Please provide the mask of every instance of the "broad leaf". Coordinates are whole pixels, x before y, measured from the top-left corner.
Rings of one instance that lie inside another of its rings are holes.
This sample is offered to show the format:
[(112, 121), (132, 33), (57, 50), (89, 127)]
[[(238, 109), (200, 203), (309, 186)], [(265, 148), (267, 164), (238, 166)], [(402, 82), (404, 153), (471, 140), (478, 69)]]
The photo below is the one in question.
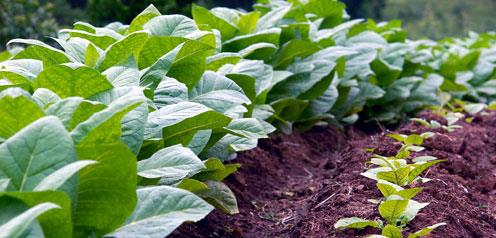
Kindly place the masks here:
[(182, 102), (172, 105), (166, 106), (149, 114), (147, 125), (145, 131), (145, 139), (156, 138), (162, 137), (166, 142), (170, 141), (166, 144), (178, 144), (176, 142), (186, 145), (191, 139), (196, 131), (200, 130), (220, 128), (227, 125), (231, 120), (230, 118), (215, 111), (201, 104), (190, 102)]
[(197, 173), (205, 167), (200, 159), (189, 149), (179, 145), (175, 145), (160, 150), (147, 159), (138, 162), (138, 175), (142, 177), (151, 179), (158, 178), (162, 178), (161, 181), (166, 181), (170, 184), (179, 180), (193, 175)]
[(0, 93), (0, 118), (2, 118), (2, 123), (0, 123), (0, 137), (4, 138), (8, 138), (20, 130), (34, 121), (44, 116), (44, 112), (40, 108), (30, 97), (28, 93), (20, 89), (16, 88), (17, 89), (11, 88), (13, 89), (8, 89)]
[(208, 25), (212, 28), (219, 30), (221, 34), (222, 39), (225, 40), (232, 38), (238, 30), (238, 28), (230, 22), (227, 21), (217, 16), (212, 13), (207, 9), (197, 5), (193, 3), (192, 10), (192, 14), (194, 19), (196, 23), (200, 25), (204, 24)]
[(181, 189), (164, 186), (155, 186), (157, 187), (144, 188), (137, 190), (138, 200), (137, 206), (133, 214), (128, 219), (124, 225), (108, 236), (115, 237), (127, 237), (146, 236), (150, 238), (163, 238), (171, 233), (184, 222), (194, 222), (202, 219), (213, 210), (213, 207), (194, 194)]
[(157, 16), (160, 16), (161, 14), (156, 7), (152, 4), (150, 4), (147, 8), (143, 10), (140, 14), (135, 17), (130, 24), (128, 30), (127, 29), (127, 34), (137, 31), (138, 31), (143, 29), (143, 25), (151, 19)]
[(101, 92), (112, 88), (112, 86), (105, 76), (96, 70), (81, 64), (72, 63), (70, 64), (57, 65), (45, 69), (39, 74), (35, 81), (35, 88), (46, 88), (54, 92), (62, 98), (74, 96), (79, 96), (85, 98), (87, 98)]
[(144, 32), (134, 32), (127, 36), (121, 40), (109, 46), (105, 51), (100, 59), (102, 60), (97, 63), (99, 71), (103, 71), (113, 66), (121, 63), (125, 61), (135, 52), (139, 50), (146, 41), (148, 34)]
[(153, 18), (143, 25), (143, 29), (149, 31), (152, 35), (159, 36), (178, 36), (182, 37), (197, 30), (199, 30), (193, 20), (187, 17), (180, 15), (164, 15), (162, 16), (158, 16)]
[[(49, 238), (68, 237), (72, 237), (71, 201), (65, 193), (57, 191), (45, 191), (41, 192), (9, 192), (0, 194), (0, 206), (2, 206), (2, 214), (0, 216), (0, 220), (3, 220), (2, 215), (15, 215), (15, 213), (8, 214), (11, 208), (16, 207), (19, 201), (30, 207), (34, 207), (44, 203), (51, 203), (59, 206), (59, 209), (53, 209), (48, 211), (37, 217), (40, 227), (42, 227), (44, 235)], [(6, 207), (3, 207), (2, 201), (7, 202)]]
[(245, 104), (250, 104), (251, 102), (245, 95), (242, 89), (238, 85), (228, 78), (217, 73), (206, 71), (198, 83), (189, 93), (189, 97), (190, 101), (200, 103), (213, 109), (219, 112), (224, 112), (236, 105)]
[(2, 144), (0, 146), (0, 156), (3, 160), (0, 160), (0, 178), (10, 178), (9, 191), (31, 191), (36, 187), (55, 170), (59, 169), (68, 164), (76, 160), (74, 145), (68, 133), (58, 119), (50, 116), (38, 120), (17, 133)]
[(206, 181), (207, 187), (208, 185), (208, 190), (204, 190), (197, 192), (198, 195), (207, 201), (211, 204), (220, 209), (224, 212), (228, 214), (235, 214), (239, 213), (237, 202), (235, 196), (228, 186), (221, 182), (215, 181)]
[(103, 145), (99, 143), (82, 145), (77, 146), (78, 160), (93, 160), (99, 162), (82, 169), (79, 174), (79, 183), (76, 208), (73, 214), (75, 230), (75, 237), (86, 237), (93, 232), (100, 236), (115, 229), (127, 219), (134, 209), (136, 202), (136, 175), (137, 171), (136, 158), (126, 145), (118, 141), (112, 144), (107, 144)]
[(50, 203), (42, 203), (35, 206), (18, 215), (5, 223), (0, 225), (0, 237), (4, 237), (15, 238), (21, 237), (26, 231), (31, 224), (37, 217), (46, 212), (50, 210), (60, 208), (56, 204)]

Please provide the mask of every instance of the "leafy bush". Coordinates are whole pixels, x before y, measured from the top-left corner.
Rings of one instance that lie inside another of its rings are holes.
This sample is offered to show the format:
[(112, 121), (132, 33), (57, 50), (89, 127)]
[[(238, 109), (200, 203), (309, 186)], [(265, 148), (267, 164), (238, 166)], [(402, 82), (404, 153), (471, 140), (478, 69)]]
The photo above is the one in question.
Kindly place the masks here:
[[(133, 237), (137, 236), (164, 237), (185, 221), (198, 221), (216, 207), (230, 214), (238, 212), (236, 198), (222, 180), (237, 169), (240, 165), (223, 163), (236, 157), (236, 153), (256, 147), (258, 139), (265, 138), (276, 129), (289, 133), (295, 128), (304, 130), (318, 124), (352, 123), (359, 119), (394, 121), (427, 106), (439, 104), (447, 95), (484, 102), (492, 101), (495, 93), (491, 89), (494, 67), (492, 56), (495, 34), (471, 35), (465, 39), (451, 39), (440, 42), (426, 41), (409, 41), (399, 22), (347, 21), (344, 4), (334, 0), (286, 1), (261, 0), (251, 12), (222, 8), (207, 9), (196, 5), (192, 7), (193, 19), (180, 15), (163, 15), (152, 4), (128, 24), (112, 23), (102, 28), (83, 22), (76, 22), (72, 29), (61, 29), (54, 41), (60, 49), (36, 40), (15, 39), (8, 42), (9, 54), (2, 54), (0, 65), (0, 114), (3, 120), (0, 126), (0, 206), (6, 217), (0, 225), (0, 236), (15, 237), (22, 233), (48, 237), (87, 237), (100, 236)], [(418, 165), (407, 166), (410, 177), (415, 177)], [(418, 147), (407, 145), (404, 154)]]

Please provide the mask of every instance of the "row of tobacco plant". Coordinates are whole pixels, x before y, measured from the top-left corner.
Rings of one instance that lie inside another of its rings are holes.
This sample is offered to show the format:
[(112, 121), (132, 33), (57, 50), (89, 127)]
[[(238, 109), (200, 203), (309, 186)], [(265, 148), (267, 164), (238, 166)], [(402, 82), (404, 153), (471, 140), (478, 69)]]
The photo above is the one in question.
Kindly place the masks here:
[(315, 125), (353, 123), (359, 120), (397, 121), (428, 106), (441, 104), (453, 98), (488, 103), (496, 97), (495, 34), (471, 34), (465, 39), (447, 39), (438, 42), (427, 40), (409, 41), (399, 21), (380, 23), (369, 20), (350, 20), (343, 3), (335, 0), (259, 0), (250, 12), (226, 8), (206, 9), (197, 5), (192, 8), (193, 19), (180, 15), (163, 15), (151, 4), (128, 25), (116, 22), (100, 28), (84, 22), (76, 22), (72, 29), (62, 29), (50, 44), (30, 39), (13, 39), (7, 45), (8, 51), (0, 54), (0, 215), (0, 237), (166, 237), (185, 221), (193, 222), (202, 219), (215, 208), (230, 214), (238, 213), (236, 198), (223, 179), (237, 170), (240, 165), (226, 162), (235, 158), (237, 152), (256, 148), (258, 140), (277, 130), (289, 134), (295, 127), (303, 131)]
[[(420, 210), (429, 205), (429, 203), (421, 203), (413, 200), (423, 189), (420, 185), (431, 180), (420, 175), (432, 166), (444, 161), (433, 156), (425, 155), (418, 156), (415, 153), (426, 150), (422, 145), (425, 139), (435, 136), (437, 133), (429, 132), (425, 132), (421, 134), (412, 134), (408, 135), (398, 134), (389, 134), (387, 135), (403, 145), (394, 156), (383, 156), (375, 154), (372, 157), (367, 163), (373, 166), (361, 174), (361, 175), (376, 181), (377, 188), (384, 197), (380, 199), (369, 199), (369, 201), (378, 204), (378, 211), (383, 220), (368, 220), (357, 217), (343, 218), (337, 221), (334, 226), (337, 229), (343, 229), (347, 228), (358, 229), (363, 229), (367, 227), (373, 227), (381, 230), (381, 234), (366, 236), (370, 238), (403, 238), (404, 230), (408, 223), (414, 219)], [(430, 129), (434, 129), (441, 128), (449, 133), (462, 127), (454, 123), (465, 116), (459, 112), (448, 112), (444, 109), (438, 107), (437, 112), (443, 114), (447, 121), (447, 125), (442, 125), (437, 120), (427, 121), (425, 119), (413, 118), (412, 121)], [(435, 229), (447, 223), (441, 222), (408, 234), (407, 238), (415, 238), (429, 235)], [(479, 112), (485, 106), (481, 105), (473, 112)], [(463, 109), (459, 111), (467, 111)]]

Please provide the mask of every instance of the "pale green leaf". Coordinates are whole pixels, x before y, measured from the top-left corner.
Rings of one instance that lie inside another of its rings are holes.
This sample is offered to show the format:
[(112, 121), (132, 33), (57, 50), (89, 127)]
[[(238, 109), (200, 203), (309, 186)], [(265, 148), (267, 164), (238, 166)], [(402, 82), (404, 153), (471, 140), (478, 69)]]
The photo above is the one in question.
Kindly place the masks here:
[(224, 112), (236, 105), (245, 104), (250, 104), (251, 102), (245, 95), (242, 89), (238, 85), (228, 78), (217, 73), (206, 71), (197, 84), (189, 93), (189, 97), (190, 101), (200, 103), (213, 109), (220, 112)]
[(15, 217), (6, 223), (2, 224), (0, 227), (0, 237), (18, 238), (23, 236), (23, 234), (33, 221), (35, 221), (37, 217), (46, 212), (52, 209), (56, 209), (61, 208), (57, 205), (52, 203), (41, 203), (29, 209)]
[(228, 186), (221, 182), (215, 181), (207, 181), (204, 183), (208, 186), (208, 190), (204, 190), (197, 192), (198, 195), (217, 208), (228, 214), (235, 214), (239, 213), (237, 202), (234, 193), (230, 190)]
[(387, 224), (382, 230), (382, 235), (387, 237), (390, 238), (403, 238), (402, 232), (401, 229), (397, 227), (390, 224)]
[(138, 175), (145, 178), (162, 178), (161, 181), (166, 180), (171, 183), (190, 176), (194, 175), (204, 168), (205, 168), (202, 162), (191, 150), (180, 145), (174, 145), (160, 150), (147, 159), (138, 162)]
[(406, 210), (409, 203), (409, 200), (390, 200), (386, 201), (383, 201), (379, 206), (379, 212), (382, 217), (386, 220), (387, 220), (389, 224), (396, 224), (396, 222), (403, 214)]
[(414, 238), (426, 236), (430, 234), (433, 230), (441, 226), (443, 226), (447, 224), (445, 223), (439, 223), (432, 225), (422, 229), (414, 233), (409, 235), (408, 238)]
[(143, 29), (150, 31), (151, 35), (158, 36), (176, 36), (183, 37), (190, 33), (198, 30), (197, 26), (193, 20), (187, 17), (180, 15), (165, 15), (159, 16), (153, 18), (143, 25)]
[(65, 129), (60, 121), (55, 117), (50, 116), (39, 119), (20, 131), (0, 145), (0, 156), (3, 160), (0, 160), (0, 178), (7, 178), (11, 179), (8, 190), (13, 191), (31, 191), (41, 183), (44, 179), (48, 177), (56, 170), (76, 160), (74, 145), (68, 133)]
[(192, 193), (176, 188), (164, 186), (156, 186), (158, 187), (143, 188), (138, 190), (138, 203), (134, 212), (124, 225), (108, 236), (115, 237), (130, 237), (145, 236), (149, 238), (163, 238), (171, 233), (184, 222), (195, 222), (202, 219), (213, 210), (213, 207)]
[(340, 219), (334, 224), (334, 228), (338, 229), (339, 228), (346, 228), (363, 229), (370, 226), (371, 227), (379, 228), (383, 225), (378, 221), (376, 221), (368, 220), (356, 217), (351, 217), (349, 218), (344, 218)]

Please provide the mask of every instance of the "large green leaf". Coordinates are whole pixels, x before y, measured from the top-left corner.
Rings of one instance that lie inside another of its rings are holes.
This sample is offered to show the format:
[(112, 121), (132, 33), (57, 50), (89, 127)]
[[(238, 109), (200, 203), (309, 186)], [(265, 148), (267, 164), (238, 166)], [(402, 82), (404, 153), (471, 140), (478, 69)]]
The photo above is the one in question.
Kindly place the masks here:
[(221, 67), (224, 65), (229, 64), (235, 64), (241, 60), (241, 55), (237, 53), (219, 53), (214, 55), (207, 58), (207, 65), (206, 70), (216, 71)]
[(148, 85), (153, 89), (155, 88), (165, 75), (174, 78), (184, 84), (189, 88), (193, 87), (202, 75), (206, 65), (206, 58), (212, 48), (212, 47), (199, 41), (189, 40), (184, 43), (180, 42), (175, 46), (165, 53), (165, 55), (149, 56), (147, 55), (156, 55), (157, 53), (153, 51), (146, 55), (142, 55), (144, 58), (144, 65), (148, 65), (148, 62), (153, 59), (157, 61), (151, 62), (150, 61), (151, 67), (146, 70), (140, 81), (143, 86)]
[(146, 41), (149, 35), (145, 32), (139, 31), (141, 32), (135, 32), (128, 35), (121, 40), (109, 46), (105, 51), (97, 64), (100, 71), (103, 71), (113, 66), (121, 63), (127, 60), (133, 53), (138, 51)]
[(223, 164), (222, 161), (216, 158), (210, 158), (204, 161), (204, 163), (206, 168), (204, 170), (193, 176), (194, 179), (202, 181), (212, 180), (215, 181), (222, 181), (228, 176), (233, 173), (237, 171), (241, 166), (240, 164)]
[[(135, 94), (131, 94), (127, 96), (120, 97), (108, 105), (108, 107), (92, 115), (85, 121), (79, 124), (72, 130), (71, 135), (76, 144), (93, 144), (112, 143), (118, 140), (122, 134), (122, 129), (123, 118), (131, 111), (144, 102), (143, 97)], [(129, 141), (123, 139), (124, 143)], [(129, 119), (132, 121), (135, 119)]]
[(189, 97), (190, 101), (200, 103), (213, 109), (220, 112), (224, 112), (236, 105), (245, 104), (250, 104), (251, 102), (245, 95), (242, 88), (240, 87), (234, 82), (228, 78), (220, 74), (210, 71), (206, 71), (198, 83), (189, 93)]
[[(33, 73), (29, 72), (28, 70), (18, 66), (3, 64), (0, 66), (0, 78), (1, 76), (0, 84), (1, 82), (0, 91), (1, 91), (7, 88), (14, 87), (18, 87), (22, 88), (26, 90), (31, 90), (31, 84), (32, 80), (36, 77)], [(36, 61), (35, 59), (31, 61)], [(6, 62), (11, 62), (10, 60)]]
[(167, 74), (167, 76), (172, 77), (185, 84), (188, 88), (192, 88), (198, 81), (203, 73), (206, 66), (206, 57), (211, 54), (213, 48), (209, 45), (195, 40), (190, 40), (185, 43), (181, 48), (177, 55), (173, 65)]
[(0, 160), (0, 178), (8, 178), (11, 180), (8, 187), (10, 191), (32, 191), (40, 182), (51, 174), (56, 170), (76, 160), (76, 154), (72, 140), (60, 121), (55, 117), (50, 116), (35, 121), (0, 145), (0, 156), (3, 160)]
[(230, 134), (227, 134), (219, 140), (212, 146), (206, 151), (199, 155), (203, 157), (209, 157), (209, 158), (213, 157), (218, 158), (223, 161), (230, 160), (236, 158), (236, 152), (249, 150), (255, 148), (257, 145), (258, 140), (256, 139), (243, 137)]
[(232, 38), (238, 30), (238, 28), (230, 22), (222, 18), (217, 16), (212, 13), (207, 9), (197, 5), (193, 3), (192, 10), (192, 14), (194, 19), (197, 24), (202, 25), (204, 24), (209, 26), (220, 31), (222, 39), (225, 40)]
[[(296, 71), (295, 74), (283, 81), (279, 82), (273, 87), (269, 93), (268, 98), (269, 102), (287, 97), (296, 97), (303, 96), (306, 98), (316, 98), (322, 95), (330, 84), (332, 79), (332, 71), (336, 65), (335, 62), (322, 60), (320, 61), (315, 61), (296, 63), (292, 66), (292, 70)], [(322, 87), (315, 88), (318, 93), (311, 92), (310, 90), (318, 85)], [(325, 82), (327, 85), (320, 85), (321, 82)]]
[(278, 49), (276, 45), (270, 43), (260, 42), (261, 43), (256, 43), (247, 47), (240, 51), (238, 53), (244, 57), (242, 58), (249, 59), (268, 60), (273, 57), (274, 54), (277, 50)]
[(180, 143), (186, 146), (196, 132), (200, 130), (220, 128), (227, 125), (232, 119), (207, 107), (199, 103), (187, 102), (181, 102), (176, 104), (166, 106), (149, 114), (147, 125), (145, 131), (145, 139), (156, 138), (162, 137), (169, 145)]
[(193, 20), (187, 17), (180, 15), (165, 15), (159, 16), (153, 18), (143, 25), (143, 29), (150, 31), (151, 35), (158, 36), (176, 36), (183, 37), (190, 33), (198, 30), (197, 26)]
[(290, 10), (290, 6), (282, 6), (272, 10), (261, 17), (258, 21), (255, 31), (258, 32), (274, 27), (276, 27), (282, 19)]
[[(122, 132), (121, 139), (136, 155), (142, 145), (146, 121), (148, 114), (148, 109), (147, 104), (143, 103), (146, 99), (140, 87), (120, 87), (95, 96), (93, 99), (97, 100), (107, 105), (109, 105), (109, 110), (118, 110), (127, 108), (132, 109), (127, 113), (121, 112), (125, 114), (121, 121), (122, 127)], [(130, 105), (135, 103), (140, 105)], [(118, 121), (118, 118), (114, 119)]]
[(18, 88), (13, 88), (2, 91), (0, 94), (0, 118), (2, 118), (2, 123), (0, 123), (0, 137), (4, 138), (8, 138), (32, 122), (44, 116), (44, 112), (40, 108), (30, 97), (28, 93)]
[(257, 27), (257, 23), (260, 17), (260, 12), (256, 11), (254, 11), (241, 15), (239, 18), (238, 26), (240, 34), (249, 34), (253, 32), (256, 28)]
[(122, 36), (116, 32), (108, 29), (103, 28), (99, 28), (94, 30), (96, 30), (97, 31), (91, 33), (86, 31), (80, 30), (74, 29), (76, 30), (63, 30), (59, 31), (59, 34), (67, 34), (71, 37), (73, 38), (77, 37), (85, 39), (89, 41), (95, 45), (96, 46), (102, 49), (106, 49), (112, 44), (119, 40)]
[(229, 125), (225, 127), (226, 130), (235, 135), (244, 137), (249, 138), (254, 138), (259, 139), (268, 137), (265, 128), (261, 122), (257, 119), (253, 118), (238, 118), (240, 119), (235, 119), (230, 122)]
[(11, 47), (12, 44), (24, 44), (29, 46), (23, 50), (19, 53), (14, 56), (14, 59), (35, 59), (43, 61), (44, 66), (48, 66), (56, 64), (66, 63), (70, 61), (69, 57), (64, 52), (60, 50), (50, 46), (40, 41), (27, 39), (15, 39), (8, 42), (7, 46)]
[(346, 6), (345, 4), (339, 1), (333, 0), (310, 0), (301, 7), (305, 13), (309, 13), (314, 14), (319, 17), (323, 17), (324, 19), (321, 25), (322, 28), (327, 28), (332, 27), (342, 22), (343, 12)]
[(218, 70), (218, 72), (235, 81), (243, 90), (247, 97), (253, 100), (257, 97), (264, 97), (264, 95), (268, 90), (271, 86), (273, 80), (275, 80), (275, 73), (272, 68), (272, 67), (259, 60), (243, 60), (234, 65), (229, 64), (222, 67)]
[(59, 96), (53, 92), (47, 89), (43, 88), (39, 88), (34, 92), (32, 96), (33, 100), (37, 103), (40, 108), (45, 109), (46, 109), (53, 104), (61, 100)]
[[(57, 191), (44, 191), (40, 192), (9, 192), (0, 194), (0, 205), (2, 200), (7, 202), (7, 206), (11, 207), (15, 206), (13, 202), (8, 202), (15, 198), (30, 207), (34, 207), (44, 203), (51, 203), (59, 206), (59, 209), (50, 210), (44, 213), (37, 218), (45, 236), (49, 238), (66, 237), (72, 237), (71, 201), (65, 193)], [(5, 207), (2, 207), (2, 212), (9, 210)]]
[(207, 201), (211, 204), (220, 209), (224, 212), (228, 214), (235, 214), (239, 213), (237, 202), (234, 193), (230, 190), (228, 186), (221, 182), (215, 181), (206, 181), (205, 183), (208, 187), (208, 189), (197, 192), (198, 195)]
[(290, 41), (283, 45), (280, 52), (275, 56), (273, 64), (275, 68), (285, 68), (297, 57), (306, 57), (313, 53), (317, 52), (320, 48), (316, 44), (306, 40), (295, 40)]
[(147, 8), (143, 10), (140, 14), (135, 17), (130, 24), (128, 30), (127, 29), (127, 34), (129, 34), (133, 32), (138, 31), (143, 29), (143, 25), (151, 19), (157, 16), (160, 16), (161, 14), (157, 8), (152, 4), (150, 4)]
[(164, 77), (158, 85), (154, 92), (153, 101), (158, 107), (163, 107), (167, 105), (175, 104), (179, 102), (186, 101), (188, 100), (188, 90), (186, 85), (172, 78)]
[(145, 236), (151, 238), (161, 238), (167, 236), (184, 222), (194, 222), (202, 219), (213, 210), (213, 207), (194, 194), (181, 189), (164, 186), (156, 186), (158, 187), (143, 188), (138, 190), (138, 203), (134, 213), (126, 222), (127, 223), (108, 236), (115, 237), (128, 237)]
[(139, 83), (140, 73), (137, 67), (138, 66), (130, 65), (117, 65), (119, 66), (115, 66), (111, 67), (103, 72), (102, 72), (112, 84), (114, 87), (135, 86), (139, 86)]
[[(35, 221), (37, 217), (46, 212), (50, 210), (60, 208), (56, 204), (50, 203), (42, 203), (35, 206), (19, 214), (14, 214), (16, 215), (6, 222), (0, 225), (0, 237), (18, 238), (23, 237), (29, 229), (31, 224)], [(31, 230), (29, 235), (35, 237), (33, 236), (38, 236), (42, 235), (40, 231), (33, 231)], [(13, 213), (10, 211), (6, 211), (6, 213)]]
[(75, 237), (86, 237), (94, 231), (97, 235), (102, 235), (113, 230), (123, 223), (132, 212), (136, 203), (136, 185), (137, 181), (136, 176), (137, 171), (136, 158), (126, 145), (121, 142), (117, 141), (116, 142), (107, 144), (96, 143), (77, 146), (77, 152), (79, 160), (93, 160), (99, 163), (87, 167), (80, 171), (79, 176), (79, 183), (76, 208), (73, 215), (74, 219), (75, 233)]
[(71, 130), (80, 123), (87, 119), (93, 114), (105, 108), (105, 105), (101, 103), (87, 100), (79, 97), (70, 97), (58, 101), (50, 106), (46, 110), (46, 114), (56, 116), (62, 121), (67, 130)]
[(34, 191), (56, 190), (60, 188), (67, 180), (73, 176), (82, 169), (87, 166), (93, 164), (97, 163), (96, 161), (88, 160), (80, 160), (67, 165), (57, 170), (43, 179), (34, 189)]
[(144, 69), (151, 66), (153, 64), (159, 59), (182, 43), (183, 43), (189, 40), (183, 37), (163, 36), (150, 36), (146, 42), (143, 46), (139, 54), (138, 60), (138, 64), (140, 69)]
[(256, 43), (262, 43), (260, 42), (269, 43), (275, 45), (279, 45), (279, 39), (281, 31), (281, 28), (272, 28), (266, 30), (246, 35), (239, 36), (231, 39), (227, 41), (223, 42), (222, 49), (223, 51), (232, 52), (238, 52)]
[(158, 178), (162, 178), (160, 182), (166, 181), (170, 184), (186, 177), (191, 176), (197, 173), (205, 167), (200, 159), (188, 148), (178, 145), (174, 145), (160, 150), (147, 159), (138, 162), (138, 175), (142, 177), (151, 179)]
[(81, 64), (71, 63), (69, 64), (65, 64), (53, 66), (45, 69), (39, 74), (35, 81), (35, 88), (46, 88), (54, 92), (62, 98), (74, 96), (79, 96), (85, 98), (87, 98), (101, 92), (112, 88), (112, 84), (106, 79), (106, 77), (96, 70)]

